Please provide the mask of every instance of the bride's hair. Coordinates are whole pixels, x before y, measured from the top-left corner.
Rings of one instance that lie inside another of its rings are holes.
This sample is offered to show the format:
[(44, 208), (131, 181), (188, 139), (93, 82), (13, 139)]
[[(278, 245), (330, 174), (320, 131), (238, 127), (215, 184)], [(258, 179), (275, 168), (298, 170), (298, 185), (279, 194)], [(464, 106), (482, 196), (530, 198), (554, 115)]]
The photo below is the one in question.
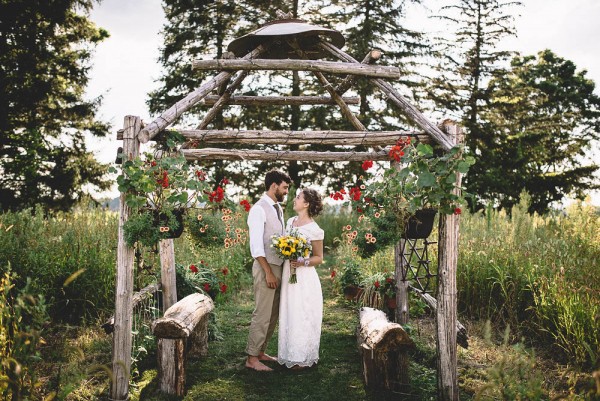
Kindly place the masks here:
[(322, 199), (320, 195), (316, 190), (308, 188), (302, 188), (301, 190), (304, 196), (304, 200), (309, 203), (308, 212), (309, 216), (312, 217), (319, 215), (323, 209)]

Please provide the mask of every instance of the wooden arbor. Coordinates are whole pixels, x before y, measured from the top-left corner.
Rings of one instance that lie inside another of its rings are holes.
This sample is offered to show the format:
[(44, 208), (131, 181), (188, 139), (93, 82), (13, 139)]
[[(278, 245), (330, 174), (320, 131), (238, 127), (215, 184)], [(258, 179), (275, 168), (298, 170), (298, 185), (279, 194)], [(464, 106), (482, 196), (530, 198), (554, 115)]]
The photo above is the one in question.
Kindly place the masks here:
[[(243, 43), (252, 47), (232, 46), (239, 52), (219, 60), (199, 60), (193, 62), (193, 68), (221, 71), (178, 102), (149, 124), (143, 125), (139, 117), (127, 116), (118, 137), (123, 140), (124, 157), (131, 159), (138, 156), (140, 144), (155, 139), (160, 132), (171, 125), (184, 113), (199, 104), (212, 105), (196, 130), (178, 130), (187, 140), (183, 152), (187, 160), (254, 160), (343, 161), (388, 160), (388, 146), (401, 137), (409, 136), (423, 142), (434, 142), (445, 151), (462, 141), (460, 128), (450, 122), (438, 128), (391, 86), (388, 80), (399, 79), (399, 68), (371, 65), (382, 56), (380, 51), (373, 50), (360, 62), (341, 50), (337, 35), (329, 42), (324, 28), (259, 37)], [(207, 130), (208, 125), (223, 107), (233, 104), (244, 105), (336, 104), (357, 131), (275, 131)], [(456, 362), (456, 276), (458, 233), (458, 216), (440, 216), (437, 309), (438, 359), (438, 382), (439, 400), (458, 400), (458, 389)], [(126, 195), (121, 193), (116, 295), (115, 328), (113, 343), (113, 377), (111, 396), (113, 400), (127, 400), (130, 362), (131, 340), (133, 269), (134, 252), (124, 243), (122, 227), (130, 212), (124, 201)], [(358, 78), (367, 79), (423, 131), (417, 132), (395, 131), (368, 131), (347, 105), (357, 103), (357, 98), (343, 96)], [(249, 73), (255, 70), (312, 71), (328, 96), (269, 97), (237, 96), (233, 94)], [(248, 150), (220, 148), (195, 149), (190, 145), (195, 142), (210, 144), (219, 143), (288, 145), (297, 144), (364, 145), (372, 147), (374, 151), (362, 152), (352, 151), (316, 152), (281, 150)], [(176, 301), (174, 277), (174, 250), (172, 240), (164, 240), (160, 245), (165, 310)], [(398, 300), (401, 324), (408, 318), (407, 287), (398, 280)], [(340, 74), (345, 76), (342, 82), (335, 88), (323, 74)], [(328, 55), (340, 61), (312, 60), (310, 55)], [(299, 20), (277, 21), (282, 24), (309, 25)], [(227, 87), (216, 96), (210, 94), (214, 89)], [(397, 272), (402, 262), (397, 258)]]

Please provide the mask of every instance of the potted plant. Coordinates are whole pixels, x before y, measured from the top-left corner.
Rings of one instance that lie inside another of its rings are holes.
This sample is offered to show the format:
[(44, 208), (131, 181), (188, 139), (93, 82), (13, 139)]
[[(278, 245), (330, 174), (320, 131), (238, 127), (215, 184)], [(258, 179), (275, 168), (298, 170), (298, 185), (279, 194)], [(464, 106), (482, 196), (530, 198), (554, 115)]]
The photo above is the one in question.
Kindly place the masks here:
[(357, 262), (352, 259), (346, 259), (344, 265), (339, 275), (339, 284), (342, 289), (344, 296), (347, 300), (351, 300), (356, 301), (359, 297), (363, 289), (359, 286), (361, 279), (360, 266)]
[(183, 216), (187, 208), (198, 205), (209, 193), (205, 173), (187, 163), (184, 156), (177, 151), (177, 147), (185, 139), (175, 131), (170, 131), (163, 134), (164, 140), (161, 148), (153, 153), (147, 153), (137, 158), (123, 162), (121, 172), (117, 179), (119, 191), (126, 193), (125, 203), (133, 210), (123, 228), (125, 239), (128, 245), (132, 246), (137, 242), (147, 246), (152, 246), (162, 239), (173, 238), (181, 235), (183, 228)]

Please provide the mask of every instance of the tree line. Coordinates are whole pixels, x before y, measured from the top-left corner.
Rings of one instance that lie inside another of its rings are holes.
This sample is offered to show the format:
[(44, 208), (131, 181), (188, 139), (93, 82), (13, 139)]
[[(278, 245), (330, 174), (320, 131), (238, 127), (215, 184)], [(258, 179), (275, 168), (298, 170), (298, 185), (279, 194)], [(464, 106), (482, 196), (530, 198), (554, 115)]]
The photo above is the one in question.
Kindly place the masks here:
[[(447, 28), (442, 36), (407, 28), (407, 7), (420, 4), (422, 0), (295, 0), (291, 2), (250, 0), (162, 0), (167, 22), (164, 26), (160, 60), (163, 67), (159, 88), (147, 95), (150, 112), (158, 115), (214, 73), (191, 71), (192, 59), (223, 56), (228, 43), (274, 18), (277, 9), (320, 26), (341, 30), (346, 39), (345, 50), (359, 60), (372, 48), (381, 49), (384, 55), (379, 63), (401, 67), (402, 79), (393, 84), (428, 115), (456, 118), (465, 128), (467, 150), (478, 159), (465, 180), (467, 191), (475, 195), (470, 204), (473, 211), (488, 205), (507, 209), (516, 204), (523, 189), (531, 194), (531, 211), (547, 212), (552, 203), (570, 195), (582, 198), (587, 191), (600, 187), (592, 176), (599, 168), (585, 157), (600, 134), (600, 101), (593, 81), (572, 62), (545, 48), (533, 56), (498, 49), (499, 42), (515, 33), (514, 19), (521, 5), (519, 1), (499, 0), (444, 0), (435, 17)], [(88, 19), (93, 0), (13, 1), (0, 4), (0, 110), (0, 181), (0, 206), (3, 210), (24, 208), (40, 202), (51, 209), (69, 209), (84, 196), (88, 184), (103, 190), (111, 185), (105, 166), (97, 162), (85, 147), (84, 134), (106, 135), (109, 127), (94, 116), (101, 99), (83, 101), (93, 47), (109, 35)], [(301, 130), (353, 129), (334, 106), (301, 107), (292, 105), (279, 107), (232, 107), (224, 109), (208, 128)], [(359, 79), (348, 94), (361, 97), (357, 116), (369, 130), (410, 129), (410, 122), (365, 80)], [(357, 182), (363, 174), (360, 163), (335, 164), (308, 162), (281, 162), (297, 186), (318, 182), (333, 190)], [(313, 76), (299, 72), (279, 74), (266, 72), (249, 76), (237, 93), (247, 95), (311, 95), (324, 93)], [(217, 183), (225, 176), (253, 195), (258, 187), (253, 180), (275, 164), (264, 162), (223, 162), (210, 164)], [(201, 119), (207, 107), (198, 106), (179, 124), (194, 126)], [(325, 146), (313, 145), (302, 148), (325, 151)], [(340, 78), (330, 77), (334, 85)]]

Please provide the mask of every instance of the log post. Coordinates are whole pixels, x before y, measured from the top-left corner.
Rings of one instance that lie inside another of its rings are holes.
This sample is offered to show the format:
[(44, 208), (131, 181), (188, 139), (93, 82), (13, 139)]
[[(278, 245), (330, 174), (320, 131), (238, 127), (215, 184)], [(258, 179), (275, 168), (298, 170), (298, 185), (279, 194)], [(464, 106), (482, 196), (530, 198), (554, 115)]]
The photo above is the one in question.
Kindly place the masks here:
[[(408, 287), (409, 283), (405, 280), (407, 264), (404, 256), (404, 252), (406, 243), (406, 239), (400, 239), (395, 245), (394, 249), (395, 263), (396, 295), (396, 303), (397, 307), (395, 313), (395, 322), (401, 325), (406, 325), (409, 321), (409, 308)], [(399, 351), (398, 360), (400, 368), (399, 370), (401, 375), (400, 382), (406, 384), (410, 383), (409, 370), (409, 357), (407, 348)]]
[[(356, 80), (357, 76), (355, 75), (348, 75), (335, 89), (337, 93), (341, 96), (353, 85)], [(366, 55), (361, 64), (369, 64), (379, 59), (382, 55), (381, 50), (373, 49)]]
[(214, 302), (206, 295), (195, 293), (184, 298), (167, 309), (163, 317), (154, 321), (152, 325), (153, 334), (158, 338), (158, 376), (159, 386), (162, 392), (179, 396), (185, 395), (186, 363), (189, 356), (206, 355), (208, 347), (208, 322), (209, 314), (214, 308)]
[(173, 239), (166, 239), (159, 242), (159, 248), (161, 267), (161, 281), (163, 305), (163, 310), (166, 310), (177, 302), (176, 283), (176, 274), (174, 246), (174, 242)]
[(413, 342), (403, 328), (397, 323), (389, 322), (384, 312), (373, 308), (362, 307), (359, 312), (359, 326), (357, 332), (358, 347), (361, 353), (363, 365), (363, 375), (366, 386), (375, 389), (392, 390), (397, 391), (403, 389), (408, 383), (402, 380), (408, 375), (401, 371), (406, 368), (399, 363), (399, 353), (403, 350), (414, 346)]
[(202, 148), (204, 149), (184, 149), (182, 152), (186, 160), (263, 160), (286, 161), (294, 160), (301, 161), (330, 161), (334, 162), (349, 161), (356, 161), (373, 160), (378, 161), (389, 160), (389, 148), (378, 152), (357, 152), (353, 151), (345, 152), (332, 152), (326, 151), (322, 152), (310, 151), (264, 150), (234, 149)]
[(248, 74), (248, 71), (242, 71), (235, 80), (224, 92), (221, 96), (213, 106), (207, 113), (203, 119), (196, 128), (199, 130), (205, 129), (218, 113), (227, 104), (233, 93), (241, 84)]
[[(115, 314), (112, 350), (112, 367), (111, 400), (128, 400), (128, 388), (131, 364), (133, 299), (134, 249), (126, 244), (124, 237), (123, 226), (128, 219), (131, 211), (125, 202), (126, 193), (120, 193), (117, 265), (115, 296)], [(123, 160), (131, 160), (139, 155), (139, 142), (137, 138), (142, 126), (141, 119), (135, 116), (126, 116), (124, 120), (123, 143)]]
[(348, 106), (343, 100), (341, 96), (337, 93), (333, 87), (321, 72), (314, 71), (314, 74), (317, 78), (323, 87), (329, 92), (331, 96), (341, 109), (342, 115), (344, 115), (358, 131), (366, 131), (366, 128), (364, 126), (352, 112)]
[[(449, 401), (455, 401), (459, 399), (457, 371), (457, 296), (456, 277), (458, 253), (459, 231), (459, 216), (441, 214), (439, 220), (438, 265), (438, 282), (436, 324), (437, 330), (438, 400)], [(453, 123), (445, 123), (443, 127), (454, 144), (463, 143), (462, 129)], [(461, 174), (457, 178), (457, 187), (461, 184)]]

